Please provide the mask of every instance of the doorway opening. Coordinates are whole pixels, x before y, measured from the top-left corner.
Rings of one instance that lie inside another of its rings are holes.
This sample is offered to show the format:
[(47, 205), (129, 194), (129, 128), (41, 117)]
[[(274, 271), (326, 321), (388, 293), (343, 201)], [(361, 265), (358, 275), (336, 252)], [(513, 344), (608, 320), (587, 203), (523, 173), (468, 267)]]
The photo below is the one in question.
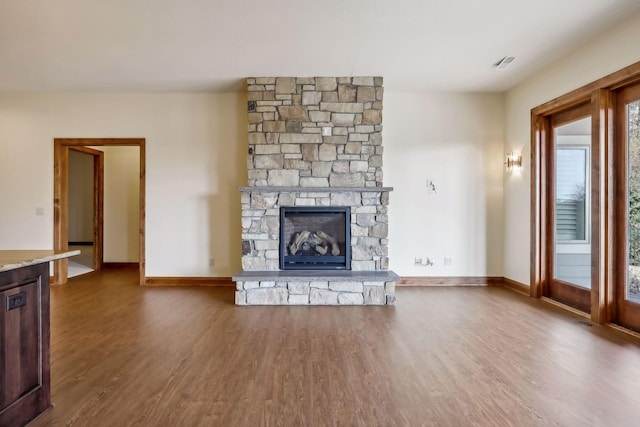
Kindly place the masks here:
[(68, 175), (68, 249), (73, 250), (80, 250), (81, 254), (68, 260), (68, 277), (73, 277), (101, 269), (103, 265), (103, 252), (104, 184), (104, 152), (86, 147), (77, 147), (73, 146), (69, 148)]
[[(77, 139), (54, 139), (54, 250), (66, 250), (69, 246), (69, 152), (72, 150), (85, 152), (90, 151), (101, 151), (88, 148), (94, 146), (139, 147), (139, 178), (138, 215), (138, 234), (139, 284), (144, 286), (145, 280), (145, 159), (145, 138), (79, 138)], [(95, 269), (102, 269), (102, 264), (104, 237), (104, 220), (102, 212), (104, 208), (104, 202), (100, 188), (95, 188), (104, 185), (103, 178), (99, 178), (104, 168), (104, 159), (101, 166), (98, 159), (98, 165), (94, 164), (94, 227), (93, 256)], [(68, 278), (68, 260), (54, 261), (53, 272), (53, 285), (59, 285), (66, 283)]]

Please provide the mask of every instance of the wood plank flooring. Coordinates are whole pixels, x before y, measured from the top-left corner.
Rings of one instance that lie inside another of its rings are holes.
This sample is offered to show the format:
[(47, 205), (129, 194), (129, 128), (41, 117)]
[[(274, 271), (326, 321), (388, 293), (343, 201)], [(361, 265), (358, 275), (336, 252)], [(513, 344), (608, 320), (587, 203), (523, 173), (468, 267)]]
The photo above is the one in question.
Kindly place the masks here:
[(66, 286), (53, 288), (51, 317), (52, 399), (56, 406), (34, 422), (32, 426), (528, 426), (640, 426), (640, 344), (604, 327), (584, 325), (585, 319), (500, 287), (446, 288), (398, 288), (396, 307), (234, 307), (232, 288), (140, 288), (136, 271), (120, 269), (73, 278)]

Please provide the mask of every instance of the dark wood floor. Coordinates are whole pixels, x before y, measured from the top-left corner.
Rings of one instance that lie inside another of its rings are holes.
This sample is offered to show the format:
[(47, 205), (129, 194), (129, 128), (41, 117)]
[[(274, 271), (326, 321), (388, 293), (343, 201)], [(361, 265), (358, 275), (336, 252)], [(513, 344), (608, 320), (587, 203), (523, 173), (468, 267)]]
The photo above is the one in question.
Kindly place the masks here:
[(232, 288), (139, 288), (135, 271), (118, 270), (71, 279), (66, 287), (52, 289), (52, 398), (56, 406), (31, 425), (52, 426), (368, 426), (640, 426), (640, 344), (602, 327), (584, 325), (583, 320), (549, 305), (498, 287), (476, 288), (400, 288), (396, 307), (234, 307)]

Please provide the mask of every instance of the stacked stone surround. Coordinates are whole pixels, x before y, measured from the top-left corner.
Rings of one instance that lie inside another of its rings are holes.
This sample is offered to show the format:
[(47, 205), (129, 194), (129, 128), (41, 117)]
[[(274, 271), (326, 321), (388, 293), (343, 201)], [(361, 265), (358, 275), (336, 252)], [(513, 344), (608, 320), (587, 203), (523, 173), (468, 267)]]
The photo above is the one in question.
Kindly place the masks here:
[[(273, 274), (279, 270), (279, 215), (281, 206), (349, 206), (351, 210), (351, 267), (353, 272), (385, 272), (388, 268), (388, 209), (390, 187), (382, 187), (382, 108), (383, 90), (381, 77), (268, 77), (247, 79), (249, 131), (248, 164), (248, 187), (242, 187), (242, 272), (232, 278), (237, 282), (236, 303), (241, 305), (264, 304), (392, 304), (395, 299), (395, 274), (391, 272), (371, 280), (353, 279), (352, 272), (342, 272), (343, 276), (325, 280), (316, 274), (315, 280), (298, 279), (293, 272), (273, 279)], [(250, 272), (264, 272), (263, 277), (254, 273), (249, 281), (245, 275)]]
[[(382, 101), (383, 97), (382, 78), (378, 77), (328, 78), (248, 78), (249, 128), (248, 186), (347, 187), (382, 187)], [(323, 128), (330, 129), (330, 135), (322, 135)]]

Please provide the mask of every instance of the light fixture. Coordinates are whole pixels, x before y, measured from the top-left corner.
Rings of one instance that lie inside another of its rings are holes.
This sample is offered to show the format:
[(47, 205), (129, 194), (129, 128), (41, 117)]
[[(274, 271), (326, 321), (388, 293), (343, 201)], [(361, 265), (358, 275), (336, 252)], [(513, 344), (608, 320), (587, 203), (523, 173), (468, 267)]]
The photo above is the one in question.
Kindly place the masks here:
[(506, 156), (506, 162), (505, 160), (506, 169), (510, 171), (516, 169), (520, 169), (522, 166), (522, 157), (520, 153), (516, 152), (509, 152)]

